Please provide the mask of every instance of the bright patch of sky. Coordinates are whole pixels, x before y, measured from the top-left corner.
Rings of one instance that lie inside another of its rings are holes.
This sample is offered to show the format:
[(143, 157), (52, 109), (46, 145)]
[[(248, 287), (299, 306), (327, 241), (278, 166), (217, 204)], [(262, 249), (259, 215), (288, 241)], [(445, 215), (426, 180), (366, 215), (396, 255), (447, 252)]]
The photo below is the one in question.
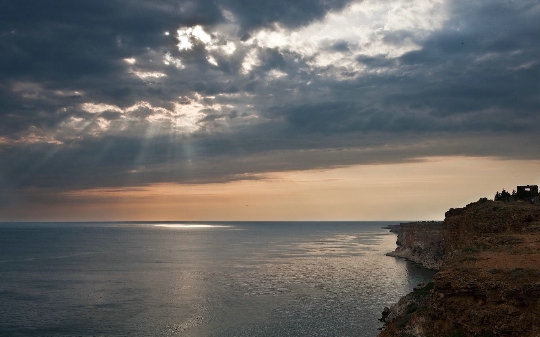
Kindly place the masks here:
[[(140, 101), (133, 105), (126, 108), (121, 108), (115, 105), (88, 102), (81, 104), (81, 109), (87, 112), (98, 115), (95, 119), (95, 125), (94, 130), (91, 135), (96, 136), (106, 132), (115, 132), (124, 130), (126, 124), (145, 121), (151, 123), (160, 123), (169, 127), (168, 133), (191, 133), (199, 130), (203, 124), (199, 122), (207, 115), (204, 111), (214, 111), (231, 110), (233, 106), (225, 104), (218, 104), (210, 101), (215, 100), (215, 96), (204, 96), (197, 94), (193, 94), (192, 97), (180, 97), (178, 101), (173, 103), (174, 109), (169, 109), (153, 105), (145, 101)], [(69, 119), (60, 125), (59, 132), (65, 134), (66, 129), (85, 129), (82, 125), (85, 120), (78, 117)], [(120, 113), (116, 119), (108, 120), (104, 119), (98, 116), (106, 112), (115, 112)]]
[(253, 49), (248, 52), (243, 61), (242, 66), (242, 71), (244, 74), (248, 74), (252, 69), (260, 64), (257, 53), (257, 49)]
[(201, 43), (209, 51), (220, 51), (228, 55), (230, 55), (234, 53), (236, 49), (235, 43), (231, 41), (222, 41), (225, 37), (216, 33), (209, 34), (204, 30), (202, 26), (198, 25), (193, 27), (182, 27), (177, 30), (177, 37), (178, 42), (177, 47), (180, 52), (192, 49), (195, 43)]
[(163, 73), (154, 71), (134, 71), (133, 69), (132, 73), (136, 75), (138, 77), (144, 80), (151, 78), (157, 79), (162, 77), (166, 77), (167, 75)]
[(80, 105), (82, 109), (83, 110), (90, 113), (102, 113), (106, 111), (111, 111), (122, 112), (122, 108), (121, 110), (118, 106), (108, 104), (98, 103), (84, 103)]
[(270, 71), (268, 75), (275, 78), (279, 78), (288, 75), (284, 72), (279, 70), (274, 69)]
[(228, 41), (230, 42), (225, 43), (227, 44), (221, 47), (221, 48), (225, 53), (229, 55), (233, 54), (236, 49), (236, 45), (232, 42)]
[(218, 64), (214, 57), (210, 56), (208, 56), (207, 59), (209, 63), (215, 66), (218, 66)]
[(172, 65), (180, 69), (181, 69), (185, 68), (180, 59), (174, 58), (170, 53), (166, 53), (165, 57), (164, 58), (164, 64), (168, 65)]
[[(277, 27), (273, 30), (261, 30), (244, 43), (270, 48), (281, 48), (295, 51), (306, 57), (314, 56), (313, 65), (323, 67), (333, 64), (348, 67), (359, 67), (355, 59), (358, 55), (373, 56), (383, 55), (391, 58), (398, 57), (406, 53), (420, 48), (414, 41), (441, 27), (447, 17), (444, 0), (399, 0), (397, 1), (364, 1), (355, 3), (339, 13), (330, 13), (324, 20), (312, 24), (297, 31), (292, 31)], [(385, 37), (399, 31), (408, 32), (411, 37), (390, 43), (385, 41)], [(344, 48), (331, 50), (331, 46), (338, 42)]]
[(63, 141), (57, 140), (54, 136), (47, 133), (46, 130), (32, 126), (31, 126), (21, 138), (16, 140), (9, 140), (7, 143), (11, 144), (16, 143), (24, 143), (28, 144), (41, 143), (55, 144), (58, 145), (63, 144)]
[[(29, 144), (38, 143), (62, 144), (66, 141), (92, 137), (130, 132), (140, 133), (141, 130), (156, 130), (152, 125), (161, 125), (160, 134), (189, 134), (200, 130), (204, 124), (200, 121), (207, 116), (206, 111), (231, 111), (233, 106), (225, 104), (207, 103), (216, 97), (210, 96), (202, 96), (194, 93), (191, 98), (187, 97), (180, 97), (178, 101), (173, 103), (174, 109), (169, 109), (153, 105), (143, 100), (126, 108), (121, 108), (116, 105), (89, 102), (80, 104), (80, 110), (96, 115), (91, 118), (75, 116), (70, 116), (58, 124), (55, 130), (48, 130), (32, 126), (17, 139), (0, 138), (0, 143), (10, 144), (23, 143)], [(104, 117), (106, 113), (119, 113), (116, 117)], [(240, 120), (245, 118), (236, 118)]]
[[(210, 55), (206, 57), (210, 64), (218, 66), (214, 52), (229, 58), (237, 49), (237, 44), (243, 45), (244, 55), (241, 71), (246, 75), (260, 64), (258, 53), (258, 48), (276, 48), (281, 51), (290, 51), (298, 53), (313, 67), (326, 67), (330, 65), (356, 71), (363, 70), (364, 66), (357, 61), (357, 56), (396, 58), (406, 53), (420, 48), (418, 42), (432, 31), (441, 28), (447, 18), (444, 0), (415, 0), (378, 1), (368, 0), (354, 3), (342, 11), (328, 14), (324, 19), (297, 30), (290, 30), (276, 25), (270, 29), (262, 29), (253, 33), (251, 38), (241, 42), (230, 27), (234, 25), (234, 18), (230, 16), (230, 23), (219, 32), (209, 33), (202, 26), (182, 27), (177, 30), (177, 47), (180, 52), (190, 50), (196, 43), (202, 44)], [(168, 53), (165, 64), (173, 64)], [(339, 80), (339, 74), (328, 73), (324, 76), (335, 76)], [(388, 39), (395, 34), (401, 35), (401, 38)], [(179, 59), (176, 66), (182, 69), (181, 63)]]
[(185, 50), (192, 49), (194, 40), (197, 40), (205, 44), (210, 44), (212, 41), (212, 37), (207, 33), (203, 29), (200, 25), (192, 27), (187, 27), (181, 28), (177, 30), (177, 38), (179, 42), (177, 45), (180, 51)]

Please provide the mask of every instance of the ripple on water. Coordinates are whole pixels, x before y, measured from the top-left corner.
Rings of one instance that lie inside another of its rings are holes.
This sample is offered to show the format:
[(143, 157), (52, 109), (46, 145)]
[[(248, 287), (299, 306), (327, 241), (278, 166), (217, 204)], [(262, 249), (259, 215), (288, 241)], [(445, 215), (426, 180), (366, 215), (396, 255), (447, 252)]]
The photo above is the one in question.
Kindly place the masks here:
[[(277, 224), (245, 226), (235, 224), (239, 231), (203, 228), (186, 230), (176, 228), (136, 226), (72, 230), (36, 230), (33, 236), (22, 236), (8, 242), (27, 242), (17, 247), (3, 245), (2, 281), (0, 287), (0, 334), (23, 328), (27, 336), (108, 335), (153, 336), (217, 336), (221, 337), (238, 336), (375, 336), (378, 330), (381, 308), (394, 302), (425, 276), (403, 261), (383, 255), (395, 247), (395, 235), (380, 231), (364, 231), (361, 226), (332, 233), (314, 230), (276, 229)], [(40, 240), (47, 249), (27, 251), (31, 243)], [(44, 260), (22, 260), (38, 256)], [(6, 247), (18, 248), (10, 251)]]
[[(257, 266), (249, 265), (236, 265), (235, 269), (239, 273), (224, 273), (219, 276), (222, 280), (224, 297), (238, 297), (241, 306), (246, 303), (258, 303), (265, 307), (263, 318), (250, 317), (251, 324), (234, 323), (237, 317), (232, 318), (232, 325), (244, 327), (241, 331), (220, 332), (220, 336), (326, 336), (330, 335), (351, 336), (374, 336), (379, 326), (380, 310), (410, 290), (410, 286), (407, 282), (407, 270), (404, 262), (384, 256), (385, 246), (374, 242), (395, 241), (395, 236), (380, 235), (369, 238), (369, 244), (355, 236), (347, 235), (337, 235), (327, 239), (315, 241), (311, 243), (299, 243), (288, 250), (301, 250), (301, 254), (280, 256)], [(257, 308), (251, 308), (252, 315), (257, 316)], [(336, 243), (339, 243), (343, 250), (336, 250)]]

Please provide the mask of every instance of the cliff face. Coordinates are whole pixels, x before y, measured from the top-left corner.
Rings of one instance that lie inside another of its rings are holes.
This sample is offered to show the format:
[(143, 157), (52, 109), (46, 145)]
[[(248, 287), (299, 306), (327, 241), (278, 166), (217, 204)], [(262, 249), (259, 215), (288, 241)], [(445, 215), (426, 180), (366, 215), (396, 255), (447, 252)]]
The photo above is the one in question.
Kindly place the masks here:
[(444, 252), (444, 262), (435, 276), (432, 284), (402, 299), (401, 303), (393, 307), (386, 320), (389, 324), (379, 337), (400, 336), (436, 337), (453, 336), (509, 336), (536, 337), (540, 336), (540, 205), (532, 205), (524, 203), (505, 203), (488, 201), (469, 204), (466, 208), (448, 210), (442, 229)]
[(419, 264), (428, 269), (439, 270), (442, 265), (444, 256), (444, 240), (442, 222), (416, 222), (412, 223), (404, 223), (392, 229), (397, 235), (397, 247), (395, 251), (386, 255), (403, 258)]

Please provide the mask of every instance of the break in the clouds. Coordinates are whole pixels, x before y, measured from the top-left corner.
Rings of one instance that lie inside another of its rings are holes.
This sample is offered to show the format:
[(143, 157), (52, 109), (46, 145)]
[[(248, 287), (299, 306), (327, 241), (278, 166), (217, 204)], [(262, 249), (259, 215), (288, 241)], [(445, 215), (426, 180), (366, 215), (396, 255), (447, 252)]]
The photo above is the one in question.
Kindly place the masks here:
[(4, 196), (37, 187), (68, 189), (133, 186), (167, 182), (196, 183), (254, 179), (266, 172), (370, 163), (411, 161), (426, 156), (465, 155), (539, 159), (538, 127), (540, 123), (540, 6), (536, 0), (502, 0), (456, 1), (439, 0), (331, 1), (259, 1), (229, 0), (207, 1), (121, 1), (18, 1), (3, 1), (0, 8), (0, 183)]

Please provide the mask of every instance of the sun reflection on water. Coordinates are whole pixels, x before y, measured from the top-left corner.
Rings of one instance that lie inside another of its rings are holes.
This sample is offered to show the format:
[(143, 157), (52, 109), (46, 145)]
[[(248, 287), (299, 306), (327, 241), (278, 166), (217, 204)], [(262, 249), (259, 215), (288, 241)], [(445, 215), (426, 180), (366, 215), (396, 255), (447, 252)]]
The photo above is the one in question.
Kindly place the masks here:
[(156, 224), (155, 227), (175, 228), (186, 229), (210, 228), (230, 228), (234, 226), (222, 225), (201, 224)]

